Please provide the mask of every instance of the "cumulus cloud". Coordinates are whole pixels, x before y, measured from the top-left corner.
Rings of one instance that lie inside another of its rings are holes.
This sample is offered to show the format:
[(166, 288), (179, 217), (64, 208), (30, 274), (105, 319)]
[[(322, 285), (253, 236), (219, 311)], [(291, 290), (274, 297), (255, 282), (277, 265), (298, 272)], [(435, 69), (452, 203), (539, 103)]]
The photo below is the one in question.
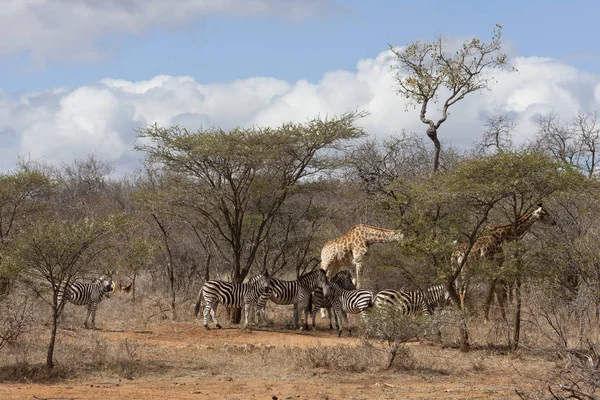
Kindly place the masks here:
[[(292, 83), (268, 77), (258, 77), (217, 84), (203, 84), (190, 77), (157, 76), (150, 80), (136, 82), (108, 79), (70, 91), (57, 89), (11, 97), (0, 93), (0, 170), (13, 169), (18, 154), (34, 160), (42, 159), (50, 163), (67, 162), (92, 154), (115, 165), (119, 173), (138, 167), (142, 155), (133, 150), (137, 128), (156, 123), (164, 126), (177, 125), (194, 130), (200, 127), (275, 126), (287, 121), (303, 122), (317, 115), (332, 115), (355, 109), (364, 109), (372, 113), (360, 122), (368, 134), (381, 138), (405, 130), (425, 133), (425, 125), (419, 121), (418, 112), (394, 92), (390, 65), (394, 61), (387, 50), (374, 58), (359, 60), (354, 71), (337, 70), (325, 73), (318, 82), (299, 81)], [(470, 95), (450, 109), (451, 114), (440, 130), (440, 139), (464, 149), (481, 137), (485, 118), (502, 113), (510, 113), (518, 124), (517, 143), (534, 137), (536, 117), (553, 109), (567, 119), (579, 110), (591, 111), (600, 107), (600, 76), (587, 73), (555, 60), (535, 57), (517, 57), (513, 60), (518, 73), (500, 71), (495, 74), (497, 81), (492, 90)], [(432, 118), (436, 119), (436, 106), (431, 106)]]
[(24, 51), (30, 54), (35, 63), (47, 60), (93, 61), (102, 60), (107, 42), (101, 43), (107, 36), (119, 33), (134, 34), (141, 34), (154, 27), (175, 28), (211, 15), (244, 16), (269, 16), (273, 15), (291, 19), (299, 19), (314, 15), (323, 15), (334, 10), (333, 2), (329, 0), (178, 0), (175, 7), (170, 1), (155, 0), (3, 0), (0, 10), (0, 25), (5, 33), (0, 44), (0, 56), (18, 54)]

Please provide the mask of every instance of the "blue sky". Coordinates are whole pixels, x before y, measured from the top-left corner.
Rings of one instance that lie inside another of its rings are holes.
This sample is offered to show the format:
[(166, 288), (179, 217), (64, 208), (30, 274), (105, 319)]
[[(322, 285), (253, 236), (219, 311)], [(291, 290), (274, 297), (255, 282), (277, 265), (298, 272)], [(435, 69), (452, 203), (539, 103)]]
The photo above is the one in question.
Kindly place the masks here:
[(595, 33), (600, 7), (595, 1), (402, 1), (380, 0), (361, 1), (295, 0), (181, 0), (173, 3), (160, 0), (38, 0), (35, 4), (25, 0), (8, 0), (0, 15), (4, 33), (0, 48), (0, 153), (0, 171), (12, 167), (18, 155), (51, 163), (66, 162), (91, 152), (127, 171), (140, 161), (132, 151), (135, 127), (150, 123), (201, 125), (226, 125), (276, 124), (286, 120), (301, 120), (318, 113), (333, 113), (356, 107), (365, 108), (372, 112), (364, 127), (376, 138), (406, 130), (423, 130), (414, 113), (404, 113), (405, 104), (393, 92), (386, 44), (402, 46), (416, 40), (430, 41), (438, 34), (459, 41), (475, 36), (488, 41), (495, 23), (503, 24), (503, 39), (520, 74), (503, 77), (503, 86), (457, 107), (453, 121), (448, 120), (446, 141), (466, 147), (479, 135), (483, 117), (497, 112), (514, 112), (524, 138), (533, 136), (534, 117), (551, 109), (561, 112), (567, 120), (577, 109), (594, 110), (600, 105), (600, 48)]
[(5, 92), (37, 91), (53, 87), (71, 88), (108, 78), (134, 80), (149, 79), (158, 74), (191, 75), (201, 83), (223, 82), (255, 76), (267, 76), (292, 81), (303, 79), (318, 81), (324, 72), (337, 69), (352, 70), (358, 59), (370, 57), (385, 49), (388, 43), (401, 46), (419, 39), (430, 40), (437, 34), (460, 37), (473, 36), (487, 39), (495, 23), (504, 25), (504, 39), (515, 46), (519, 54), (525, 56), (533, 55), (557, 58), (591, 72), (600, 72), (600, 47), (594, 31), (600, 11), (600, 3), (592, 1), (436, 1), (348, 0), (332, 3), (331, 9), (320, 15), (311, 15), (295, 21), (288, 16), (267, 16), (249, 17), (216, 15), (200, 16), (179, 27), (151, 27), (139, 34), (112, 32), (97, 38), (98, 47), (106, 49), (103, 62), (45, 61), (44, 65), (32, 65), (27, 49), (5, 57), (0, 67), (1, 87)]

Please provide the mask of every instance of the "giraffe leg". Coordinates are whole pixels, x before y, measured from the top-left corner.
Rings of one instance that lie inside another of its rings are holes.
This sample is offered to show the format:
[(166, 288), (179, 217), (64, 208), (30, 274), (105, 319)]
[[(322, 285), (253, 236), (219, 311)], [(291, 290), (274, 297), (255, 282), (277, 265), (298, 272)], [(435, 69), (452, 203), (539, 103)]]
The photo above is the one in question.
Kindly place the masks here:
[(353, 263), (356, 268), (356, 289), (360, 289), (363, 282), (363, 260), (366, 253), (366, 248), (358, 248), (353, 251)]
[(507, 285), (505, 281), (501, 281), (499, 285), (497, 285), (495, 293), (496, 293), (496, 298), (497, 298), (502, 317), (505, 322), (508, 322), (505, 310), (505, 306), (507, 298)]
[(491, 305), (493, 301), (494, 294), (496, 290), (496, 287), (497, 279), (495, 278), (491, 280), (486, 298), (484, 309), (484, 317), (485, 321), (489, 321), (489, 313)]

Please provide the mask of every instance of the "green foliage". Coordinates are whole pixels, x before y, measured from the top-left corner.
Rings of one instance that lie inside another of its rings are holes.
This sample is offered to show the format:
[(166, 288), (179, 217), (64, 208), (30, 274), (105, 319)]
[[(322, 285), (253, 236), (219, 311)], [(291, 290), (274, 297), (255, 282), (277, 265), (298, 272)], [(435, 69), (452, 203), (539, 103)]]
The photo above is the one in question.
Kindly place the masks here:
[(85, 272), (92, 271), (98, 276), (96, 261), (101, 253), (107, 249), (108, 244), (101, 241), (113, 233), (118, 226), (124, 223), (124, 216), (116, 215), (105, 219), (76, 221), (54, 220), (39, 221), (25, 233), (18, 236), (8, 249), (6, 257), (2, 260), (2, 264), (13, 270), (18, 270), (23, 280), (29, 284), (40, 295), (45, 292), (44, 288), (49, 283), (54, 292), (63, 284), (73, 281), (76, 277)]
[(147, 163), (160, 169), (160, 188), (170, 188), (168, 192), (150, 191), (140, 195), (146, 209), (161, 210), (174, 214), (186, 215), (185, 220), (190, 221), (190, 215), (202, 222), (194, 225), (212, 228), (214, 243), (222, 243), (220, 254), (229, 253), (235, 279), (245, 276), (254, 262), (258, 251), (263, 245), (285, 202), (293, 195), (301, 192), (300, 183), (308, 182), (322, 173), (339, 165), (344, 159), (336, 157), (336, 152), (346, 140), (362, 137), (364, 132), (355, 125), (356, 120), (365, 116), (365, 112), (349, 112), (333, 118), (315, 118), (303, 124), (286, 123), (276, 128), (236, 128), (227, 131), (219, 128), (203, 129), (193, 132), (177, 127), (163, 128), (155, 125), (139, 130), (139, 137), (145, 143), (136, 149), (146, 152)]

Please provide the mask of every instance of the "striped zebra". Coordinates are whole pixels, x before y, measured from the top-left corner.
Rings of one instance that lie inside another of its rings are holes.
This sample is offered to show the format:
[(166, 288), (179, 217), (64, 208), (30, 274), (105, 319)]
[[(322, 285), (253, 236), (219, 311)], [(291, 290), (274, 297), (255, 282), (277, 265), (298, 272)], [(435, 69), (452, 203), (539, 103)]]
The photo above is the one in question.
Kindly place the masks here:
[(92, 329), (95, 329), (95, 316), (98, 303), (100, 303), (104, 297), (109, 297), (109, 293), (114, 292), (115, 285), (112, 279), (112, 272), (104, 275), (91, 282), (74, 282), (67, 285), (67, 290), (61, 289), (58, 294), (58, 305), (63, 305), (64, 301), (68, 301), (73, 304), (78, 305), (87, 305), (87, 315), (84, 324), (85, 328), (88, 329), (88, 321), (91, 313), (92, 319)]
[(353, 290), (347, 290), (342, 288), (338, 283), (330, 281), (323, 285), (323, 293), (326, 297), (330, 295), (333, 297), (332, 306), (336, 316), (337, 321), (339, 321), (338, 336), (340, 338), (343, 328), (342, 317), (351, 336), (351, 330), (348, 321), (347, 313), (356, 314), (360, 314), (364, 322), (367, 323), (367, 310), (374, 306), (374, 294), (370, 291), (361, 289)]
[(414, 290), (410, 291), (404, 290), (397, 290), (389, 289), (378, 292), (375, 299), (375, 303), (377, 307), (386, 306), (392, 306), (401, 311), (405, 315), (421, 314), (426, 315), (431, 315), (436, 308), (446, 303), (450, 297), (449, 292), (443, 284), (439, 284), (428, 287), (425, 291), (421, 290)]
[[(308, 308), (310, 310), (312, 318), (312, 329), (316, 330), (315, 322), (316, 314), (319, 309), (326, 309), (329, 320), (329, 329), (333, 329), (332, 320), (332, 312), (331, 308), (333, 303), (333, 297), (331, 293), (324, 297), (322, 287), (317, 287), (312, 293), (311, 297), (311, 301)], [(350, 290), (355, 290), (356, 287), (352, 278), (352, 273), (348, 270), (340, 270), (330, 281), (335, 282), (343, 289)], [(336, 329), (339, 329), (339, 322), (336, 317)]]
[[(266, 304), (269, 299), (276, 304), (281, 305), (294, 305), (294, 313), (293, 317), (295, 330), (300, 325), (302, 330), (308, 329), (308, 320), (310, 297), (312, 292), (328, 281), (325, 269), (317, 269), (313, 271), (302, 275), (297, 280), (282, 280), (274, 278), (271, 279), (271, 286), (269, 291), (265, 291), (261, 296), (257, 308), (257, 313), (260, 319), (264, 322), (266, 318), (265, 313)], [(302, 310), (304, 310), (305, 323), (303, 326), (301, 320), (302, 314)]]
[(222, 329), (216, 317), (216, 311), (219, 303), (232, 308), (240, 308), (244, 307), (245, 321), (244, 328), (248, 328), (248, 314), (250, 306), (258, 304), (259, 299), (262, 293), (269, 290), (271, 283), (271, 279), (266, 271), (261, 275), (254, 276), (246, 283), (237, 284), (220, 280), (213, 280), (205, 282), (198, 294), (194, 315), (197, 316), (200, 309), (202, 299), (204, 299), (205, 305), (203, 314), (204, 326), (209, 331), (208, 320), (209, 312), (217, 328)]

